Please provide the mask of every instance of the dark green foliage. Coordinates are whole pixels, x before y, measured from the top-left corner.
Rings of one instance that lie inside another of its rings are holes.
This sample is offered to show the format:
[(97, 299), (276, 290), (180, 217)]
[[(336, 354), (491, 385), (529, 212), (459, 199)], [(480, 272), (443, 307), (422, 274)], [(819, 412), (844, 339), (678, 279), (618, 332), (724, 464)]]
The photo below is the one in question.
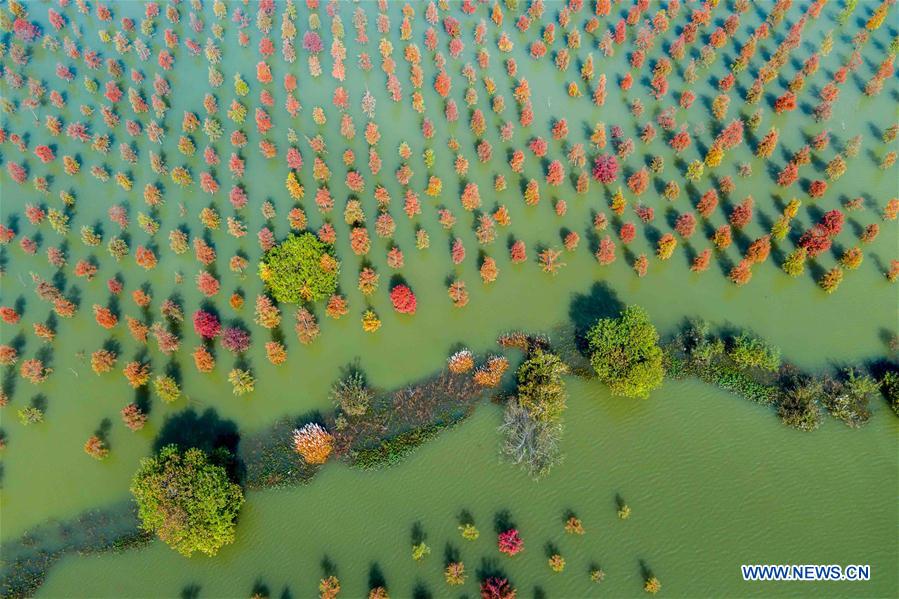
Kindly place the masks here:
[(781, 354), (779, 349), (762, 339), (745, 332), (732, 339), (728, 354), (733, 362), (742, 368), (756, 368), (776, 373), (781, 363)]
[(776, 399), (777, 389), (773, 377), (768, 372), (755, 369), (745, 369), (734, 361), (730, 352), (725, 352), (725, 345), (722, 339), (711, 333), (710, 325), (705, 321), (698, 319), (689, 320), (685, 327), (667, 348), (667, 366), (669, 373), (678, 378), (694, 376), (708, 383), (761, 404), (770, 404)]
[(800, 373), (797, 371), (786, 374), (783, 381), (779, 399), (778, 414), (784, 423), (799, 430), (810, 431), (817, 429), (820, 425), (822, 418), (821, 410), (818, 402), (823, 392), (822, 383), (814, 378)]
[(351, 453), (350, 460), (351, 465), (366, 470), (395, 465), (401, 461), (416, 448), (435, 437), (443, 430), (455, 423), (437, 423), (407, 431), (382, 441), (377, 446), (355, 450)]
[(739, 369), (725, 363), (712, 363), (702, 368), (694, 368), (691, 372), (704, 381), (753, 401), (766, 405), (773, 402), (777, 394), (776, 386), (763, 383), (756, 380)]
[(567, 396), (562, 376), (568, 372), (568, 367), (557, 355), (541, 349), (537, 349), (522, 363), (517, 372), (517, 396), (519, 404), (528, 411), (529, 415), (536, 420), (547, 421), (559, 420), (564, 410)]
[(220, 548), (234, 541), (236, 517), (244, 500), (242, 489), (230, 480), (224, 467), (211, 463), (205, 452), (196, 448), (188, 449), (182, 453), (176, 445), (169, 445), (162, 448), (156, 456), (143, 459), (131, 485), (131, 491), (137, 503), (142, 528), (157, 535), (174, 549), (187, 556), (199, 551), (214, 556)]
[(311, 233), (304, 233), (298, 236), (292, 234), (284, 241), (265, 253), (259, 265), (259, 273), (273, 297), (280, 302), (294, 303), (315, 301), (328, 297), (336, 291), (339, 262), (333, 257), (331, 245), (324, 243)]
[(658, 344), (659, 336), (645, 310), (637, 306), (629, 306), (621, 314), (620, 318), (602, 318), (588, 331), (587, 336), (591, 357), (591, 363), (598, 377), (609, 386), (613, 394), (622, 396), (646, 398), (652, 390), (661, 385), (664, 377), (663, 353)]

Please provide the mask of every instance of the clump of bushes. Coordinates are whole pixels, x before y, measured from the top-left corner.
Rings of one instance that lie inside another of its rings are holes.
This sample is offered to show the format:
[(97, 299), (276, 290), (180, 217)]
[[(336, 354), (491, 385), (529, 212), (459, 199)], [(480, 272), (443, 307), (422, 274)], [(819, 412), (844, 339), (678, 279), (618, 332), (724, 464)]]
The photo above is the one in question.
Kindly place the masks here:
[(854, 428), (862, 426), (870, 419), (869, 401), (878, 390), (878, 383), (871, 377), (852, 368), (848, 368), (844, 372), (841, 379), (826, 379), (823, 386), (823, 403), (831, 415), (849, 426)]
[(822, 414), (818, 401), (822, 394), (823, 387), (821, 382), (810, 376), (801, 373), (797, 370), (791, 368), (782, 378), (778, 407), (778, 414), (785, 424), (804, 431), (811, 431), (818, 428), (822, 420)]
[(669, 369), (675, 376), (694, 375), (707, 382), (757, 402), (776, 405), (779, 415), (784, 423), (799, 430), (810, 431), (820, 427), (824, 408), (834, 417), (852, 427), (859, 427), (870, 419), (869, 401), (880, 386), (875, 379), (854, 368), (848, 368), (835, 378), (829, 376), (817, 377), (801, 372), (794, 366), (782, 363), (781, 350), (762, 339), (745, 331), (727, 340), (711, 334), (709, 324), (701, 320), (691, 320), (666, 349)]
[(290, 235), (281, 243), (268, 250), (262, 258), (259, 268), (259, 275), (276, 301), (289, 303), (312, 302), (331, 296), (336, 290), (339, 263), (333, 255), (331, 246), (321, 241), (311, 233), (304, 233), (300, 235)]
[(517, 370), (517, 394), (507, 405), (500, 431), (505, 437), (500, 453), (510, 462), (521, 465), (533, 478), (538, 479), (546, 475), (561, 458), (559, 443), (562, 431), (560, 420), (565, 408), (567, 395), (562, 377), (569, 369), (558, 355), (538, 347), (526, 359)]
[(337, 407), (348, 416), (361, 416), (368, 411), (373, 397), (373, 393), (367, 384), (364, 375), (355, 370), (343, 378), (334, 383), (331, 390), (331, 397)]
[(690, 320), (667, 349), (668, 371), (675, 376), (695, 376), (706, 382), (761, 404), (772, 404), (777, 398), (777, 389), (769, 369), (775, 361), (780, 363), (780, 351), (761, 340), (745, 333), (730, 341), (728, 350), (724, 339), (711, 334), (710, 325), (705, 320)]
[(448, 425), (438, 423), (410, 430), (383, 440), (376, 446), (359, 449), (352, 452), (351, 457), (352, 465), (367, 470), (390, 466), (397, 464), (417, 447), (434, 438)]

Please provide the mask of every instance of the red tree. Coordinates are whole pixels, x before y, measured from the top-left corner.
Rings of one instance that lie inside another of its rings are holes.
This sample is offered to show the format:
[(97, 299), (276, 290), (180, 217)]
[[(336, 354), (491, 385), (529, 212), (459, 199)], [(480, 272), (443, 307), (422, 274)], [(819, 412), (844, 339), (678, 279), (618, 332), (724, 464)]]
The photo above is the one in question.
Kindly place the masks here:
[(523, 543), (518, 530), (513, 528), (503, 532), (498, 535), (498, 548), (500, 552), (510, 556), (518, 555), (524, 548)]
[(405, 314), (415, 314), (417, 302), (416, 297), (410, 288), (402, 283), (394, 287), (389, 294), (394, 308), (397, 312)]

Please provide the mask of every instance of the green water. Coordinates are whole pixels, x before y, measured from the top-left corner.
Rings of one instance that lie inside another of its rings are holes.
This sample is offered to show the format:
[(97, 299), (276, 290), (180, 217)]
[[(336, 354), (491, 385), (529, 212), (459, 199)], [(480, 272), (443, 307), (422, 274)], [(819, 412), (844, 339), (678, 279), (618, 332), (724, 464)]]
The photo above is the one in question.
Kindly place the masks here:
[[(896, 554), (897, 422), (881, 408), (864, 434), (830, 421), (815, 435), (801, 435), (775, 424), (765, 410), (694, 382), (667, 383), (650, 402), (634, 404), (610, 397), (600, 386), (572, 380), (563, 447), (568, 459), (539, 484), (497, 460), (495, 431), (500, 409), (486, 406), (468, 423), (421, 449), (404, 465), (383, 472), (361, 473), (339, 465), (325, 468), (310, 486), (293, 490), (251, 493), (238, 527), (238, 541), (215, 558), (184, 559), (159, 542), (143, 552), (66, 560), (42, 591), (42, 595), (139, 596), (150, 592), (171, 596), (192, 585), (200, 586), (200, 596), (247, 596), (258, 578), (277, 596), (286, 588), (297, 598), (314, 593), (326, 558), (334, 564), (347, 597), (367, 593), (370, 565), (378, 565), (392, 595), (406, 597), (419, 585), (442, 597), (451, 593), (441, 578), (446, 544), (457, 550), (470, 572), (494, 561), (528, 597), (539, 586), (550, 596), (636, 595), (642, 586), (640, 559), (662, 580), (663, 592), (678, 596), (833, 594), (855, 596), (889, 596), (897, 586)], [(741, 583), (739, 564), (756, 563), (870, 563), (873, 574), (871, 583)], [(505, 509), (522, 532), (526, 551), (512, 559), (496, 552), (493, 520)], [(418, 564), (411, 559), (411, 529), (419, 522), (433, 553)], [(463, 541), (456, 529), (458, 513), (469, 509), (482, 533), (476, 542)], [(545, 545), (552, 542), (567, 560), (566, 571), (556, 575), (548, 569)], [(582, 537), (565, 534), (562, 521), (570, 509), (582, 519), (587, 533)], [(594, 561), (606, 571), (606, 580), (596, 588), (587, 576)], [(618, 520), (616, 498), (619, 494), (633, 510), (629, 521)], [(471, 580), (452, 596), (477, 592)]]
[[(65, 276), (81, 293), (81, 311), (61, 324), (52, 347), (53, 376), (38, 388), (18, 379), (0, 416), (8, 446), (3, 455), (0, 537), (6, 542), (50, 518), (67, 519), (87, 509), (127, 500), (130, 476), (169, 416), (188, 408), (212, 408), (250, 435), (280, 416), (328, 408), (327, 390), (342, 366), (358, 358), (375, 386), (390, 389), (434, 372), (460, 343), (480, 352), (494, 351), (496, 334), (512, 329), (551, 331), (574, 316), (595, 283), (605, 283), (619, 302), (645, 305), (661, 332), (672, 332), (685, 316), (700, 315), (713, 322), (751, 328), (781, 347), (789, 359), (811, 370), (884, 354), (884, 336), (897, 333), (896, 291), (882, 276), (899, 243), (896, 224), (882, 222), (878, 212), (897, 189), (894, 170), (882, 172), (866, 150), (883, 152), (878, 132), (897, 117), (890, 92), (867, 99), (854, 84), (845, 84), (829, 127), (836, 146), (860, 132), (864, 149), (823, 198), (802, 208), (794, 226), (800, 231), (846, 198), (865, 195), (867, 210), (850, 213), (836, 246), (854, 246), (859, 229), (878, 221), (882, 232), (834, 296), (825, 296), (809, 275), (790, 280), (770, 258), (742, 289), (727, 281), (718, 262), (698, 276), (681, 248), (669, 262), (658, 261), (641, 225), (631, 250), (651, 255), (648, 277), (639, 280), (620, 254), (613, 266), (599, 267), (587, 242), (594, 211), (608, 210), (609, 190), (594, 182), (583, 198), (568, 184), (555, 193), (542, 184), (540, 206), (525, 207), (505, 154), (538, 134), (550, 141), (549, 157), (560, 157), (566, 146), (550, 139), (551, 117), (566, 116), (574, 143), (599, 119), (637, 138), (638, 128), (612, 83), (627, 70), (622, 54), (606, 60), (593, 48), (598, 70), (609, 76), (609, 100), (601, 110), (564, 92), (569, 75), (526, 56), (527, 37), (507, 22), (519, 68), (531, 82), (536, 118), (529, 130), (517, 130), (512, 144), (501, 141), (481, 83), (477, 84), (495, 160), (478, 164), (458, 71), (475, 53), (469, 37), (461, 60), (449, 59), (461, 121), (446, 125), (441, 102), (427, 79), (422, 93), (437, 134), (428, 142), (420, 137), (420, 117), (409, 109), (408, 69), (396, 40), (397, 72), (404, 84), (404, 101), (396, 105), (387, 98), (377, 56), (374, 4), (367, 4), (374, 70), (363, 75), (349, 66), (362, 49), (354, 40), (351, 4), (339, 6), (347, 32), (348, 78), (356, 140), (343, 140), (331, 99), (330, 59), (323, 53), (325, 76), (308, 79), (303, 50), (292, 67), (276, 52), (271, 61), (277, 91), (284, 73), (297, 73), (303, 110), (292, 120), (276, 101), (272, 136), (283, 154), (288, 126), (298, 130), (304, 161), (305, 206), (313, 230), (325, 222), (313, 203), (312, 153), (301, 139), (321, 132), (328, 145), (335, 209), (328, 219), (337, 230), (341, 291), (350, 303), (350, 314), (337, 322), (317, 310), (322, 333), (311, 347), (296, 342), (290, 308), (283, 315), (289, 359), (283, 367), (269, 366), (262, 347), (269, 334), (252, 323), (252, 301), (263, 288), (253, 273), (260, 251), (254, 233), (265, 223), (257, 207), (267, 198), (278, 208), (273, 227), (279, 239), (288, 232), (284, 158), (262, 160), (251, 111), (261, 86), (253, 77), (258, 54), (237, 47), (234, 26), (227, 22), (219, 103), (226, 136), (215, 145), (224, 163), (230, 155), (228, 109), (238, 71), (249, 83), (245, 183), (252, 201), (241, 215), (251, 233), (238, 241), (221, 230), (212, 234), (223, 288), (215, 300), (226, 321), (242, 319), (255, 341), (247, 356), (259, 382), (249, 398), (234, 398), (225, 377), (235, 360), (221, 349), (212, 375), (197, 375), (188, 353), (199, 340), (187, 324), (179, 363), (186, 398), (168, 406), (153, 397), (149, 424), (137, 434), (122, 427), (117, 411), (135, 398), (119, 372), (94, 376), (87, 357), (110, 337), (122, 345), (119, 368), (141, 350), (120, 324), (108, 337), (92, 320), (90, 305), (109, 301), (104, 281), (119, 273), (124, 281), (123, 314), (139, 315), (127, 294), (148, 281), (155, 303), (177, 293), (188, 316), (204, 302), (192, 282), (199, 268), (191, 252), (179, 257), (167, 249), (167, 232), (182, 223), (201, 236), (198, 210), (214, 202), (224, 217), (235, 214), (225, 198), (231, 178), (223, 164), (216, 173), (224, 191), (211, 198), (195, 186), (184, 192), (165, 180), (166, 204), (158, 210), (160, 265), (148, 275), (129, 258), (117, 265), (102, 248), (88, 248), (77, 239), (79, 226), (101, 223), (107, 239), (117, 229), (104, 216), (111, 203), (130, 202), (132, 249), (150, 240), (135, 224), (143, 185), (158, 180), (149, 167), (147, 139), (135, 141), (142, 159), (131, 171), (135, 192), (127, 193), (88, 174), (97, 157), (85, 146), (81, 174), (71, 178), (30, 158), (32, 173), (53, 176), (49, 199), (0, 175), (4, 223), (32, 202), (58, 206), (57, 191), (70, 188), (77, 196)], [(496, 559), (491, 522), (497, 510), (508, 509), (525, 536), (526, 554), (499, 563), (526, 596), (538, 585), (551, 596), (592, 594), (586, 571), (592, 559), (608, 572), (599, 592), (616, 595), (640, 593), (642, 558), (672, 595), (803, 593), (890, 595), (897, 591), (897, 421), (883, 408), (863, 430), (853, 431), (831, 421), (810, 436), (783, 428), (772, 412), (693, 383), (670, 383), (645, 403), (608, 398), (602, 388), (573, 380), (565, 437), (566, 463), (538, 485), (497, 459), (499, 409), (485, 404), (470, 422), (423, 448), (401, 467), (365, 474), (332, 463), (305, 489), (251, 493), (238, 525), (238, 541), (214, 559), (183, 559), (161, 545), (117, 556), (66, 559), (51, 573), (42, 595), (170, 595), (197, 584), (203, 595), (248, 595), (257, 577), (278, 594), (286, 585), (295, 597), (313, 593), (325, 555), (335, 563), (348, 597), (365, 592), (370, 565), (377, 561), (394, 596), (407, 596), (418, 583), (442, 595), (443, 545), (455, 543), (473, 574), (463, 591), (474, 594), (474, 572), (482, 558)], [(367, 183), (362, 199), (370, 225), (377, 210), (369, 192), (379, 183), (389, 189), (405, 266), (400, 270), (419, 298), (415, 317), (395, 315), (387, 296), (386, 241), (374, 238), (368, 259), (381, 272), (381, 288), (369, 301), (384, 322), (376, 335), (362, 333), (358, 319), (368, 304), (355, 287), (360, 260), (350, 252), (342, 211), (347, 193), (340, 154), (351, 147)], [(458, 208), (458, 182), (446, 142), (454, 135), (471, 163), (467, 179), (479, 184), (485, 210), (506, 204), (513, 221), (485, 251), (499, 263), (500, 279), (486, 288), (478, 277), (473, 217)], [(14, 246), (4, 249), (3, 305), (26, 301), (21, 325), (0, 327), (3, 342), (25, 333), (24, 357), (32, 357), (42, 346), (29, 330), (50, 313), (32, 292), (27, 273), (54, 274), (44, 258), (44, 247), (63, 241), (44, 224), (41, 251), (30, 257)], [(194, 134), (198, 155), (186, 160), (176, 148), (183, 110), (202, 112), (207, 62), (182, 50), (175, 69), (165, 74), (173, 89), (164, 144), (170, 166), (189, 165), (198, 179), (206, 137)], [(873, 564), (872, 583), (793, 587), (741, 583), (738, 566), (745, 562)], [(762, 161), (745, 145), (731, 152), (715, 174), (735, 176), (734, 203), (753, 193), (757, 216), (744, 232), (749, 241), (764, 234), (790, 196), (773, 186)], [(776, 124), (782, 130), (777, 165), (824, 127), (797, 115), (775, 115), (767, 108), (759, 134)], [(375, 178), (368, 174), (360, 99), (366, 88), (376, 96), (383, 171)], [(412, 188), (420, 193), (424, 214), (410, 222), (402, 212), (402, 190), (393, 177), (401, 140), (411, 145)], [(561, 247), (562, 229), (578, 230), (583, 240), (555, 278), (541, 273), (534, 261), (539, 244)], [(809, 85), (819, 87), (848, 54), (855, 23), (837, 32), (835, 48)], [(638, 149), (622, 166), (637, 167), (648, 153), (666, 157), (662, 180), (680, 177), (673, 155), (661, 138)], [(656, 209), (655, 228), (667, 233), (670, 213), (691, 208), (686, 191), (672, 204), (649, 192), (641, 200)], [(835, 5), (805, 28), (799, 59), (804, 59), (834, 25)], [(67, 109), (40, 108), (37, 113), (78, 121), (78, 104), (98, 102), (80, 87), (81, 69), (70, 89)], [(109, 417), (110, 458), (98, 463), (83, 453), (82, 444)], [(438, 202), (422, 194), (429, 175), (420, 154), (434, 147), (445, 190)], [(31, 147), (52, 139), (23, 111), (2, 117), (10, 131), (29, 132)], [(47, 399), (46, 422), (26, 428), (13, 415), (39, 392)], [(504, 119), (516, 120), (509, 80), (493, 44), (489, 70), (507, 101)], [(736, 51), (730, 44), (693, 89), (708, 96)], [(434, 551), (424, 564), (410, 561), (410, 529), (419, 520)], [(455, 515), (471, 509), (484, 535), (470, 546), (455, 535)], [(59, 85), (53, 71), (59, 57), (37, 48), (27, 72)], [(455, 310), (446, 295), (445, 278), (465, 279), (472, 298), (467, 308)], [(555, 541), (568, 561), (566, 573), (553, 575), (546, 565), (543, 545)], [(94, 255), (100, 263), (97, 278), (88, 284), (70, 274), (76, 260)], [(589, 534), (582, 538), (565, 537), (560, 520), (568, 508), (583, 518)], [(527, 241), (529, 262), (511, 265), (505, 243), (511, 236)], [(436, 206), (449, 205), (460, 220), (450, 235), (437, 224)], [(252, 264), (245, 279), (228, 272), (227, 258), (244, 251)], [(469, 253), (462, 266), (451, 266), (448, 244), (458, 235)], [(68, 11), (95, 47), (98, 20)], [(635, 510), (632, 521), (618, 522), (613, 506), (619, 492)], [(420, 253), (413, 245), (416, 223), (430, 232), (431, 248)], [(149, 91), (156, 63), (139, 64), (132, 52), (122, 63), (144, 70)], [(225, 301), (235, 289), (245, 292), (248, 304), (237, 314)], [(885, 47), (893, 33), (887, 25), (873, 34), (869, 48)], [(743, 33), (762, 21), (761, 9), (743, 15)], [(150, 344), (154, 374), (171, 362)], [(326, 106), (328, 126), (314, 125), (311, 108)], [(642, 85), (635, 85), (628, 98), (653, 106)], [(865, 81), (881, 60), (874, 54), (858, 71)], [(526, 177), (543, 177), (539, 163), (528, 153)], [(493, 174), (506, 174), (509, 190), (493, 193)], [(139, 19), (140, 5), (120, 3), (114, 10)], [(559, 218), (550, 206), (557, 197), (568, 200), (568, 213)], [(484, 9), (473, 17), (458, 15), (468, 36)], [(426, 25), (418, 14), (412, 36), (420, 45)], [(754, 175), (736, 177), (736, 164), (750, 161)], [(695, 128), (708, 113), (695, 109), (686, 116)], [(390, 3), (392, 27), (400, 22), (400, 3)], [(727, 221), (720, 208), (709, 221), (714, 228)], [(821, 267), (831, 268), (839, 253), (822, 255)], [(738, 243), (723, 254), (731, 262), (739, 261)], [(783, 29), (759, 51), (767, 58)], [(33, 236), (37, 229), (20, 218), (22, 233)], [(172, 28), (187, 37), (185, 5), (181, 24)], [(692, 239), (696, 250), (706, 247), (700, 231)], [(91, 131), (105, 132), (102, 120), (94, 117)], [(423, 51), (423, 66), (433, 68), (431, 53)], [(120, 169), (115, 148), (106, 162)], [(261, 34), (250, 25), (251, 49)], [(3, 83), (4, 95), (25, 97)], [(789, 239), (773, 255), (792, 251)], [(694, 145), (684, 158), (701, 157)], [(123, 100), (123, 120), (133, 116)], [(561, 5), (547, 2), (552, 17)]]

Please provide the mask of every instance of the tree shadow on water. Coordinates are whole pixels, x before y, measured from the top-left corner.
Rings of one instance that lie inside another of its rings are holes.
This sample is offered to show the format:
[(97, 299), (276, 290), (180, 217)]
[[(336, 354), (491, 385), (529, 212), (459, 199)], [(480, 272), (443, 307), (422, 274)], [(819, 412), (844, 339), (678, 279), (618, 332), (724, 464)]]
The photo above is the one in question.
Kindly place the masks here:
[(413, 599), (430, 599), (434, 596), (430, 589), (426, 586), (424, 582), (418, 581), (415, 586), (413, 590), (412, 595)]
[(385, 577), (378, 563), (373, 562), (369, 568), (368, 583), (369, 589), (379, 588), (377, 587), (386, 588), (387, 585)]
[(592, 285), (588, 293), (584, 294), (580, 293), (574, 295), (569, 308), (569, 318), (573, 324), (577, 349), (586, 356), (587, 352), (586, 333), (599, 319), (618, 316), (625, 306), (608, 284), (597, 282)]
[(336, 564), (332, 561), (328, 555), (325, 555), (322, 559), (320, 564), (322, 572), (324, 577), (337, 576), (338, 573)]
[(516, 527), (512, 519), (511, 512), (508, 510), (504, 509), (495, 514), (494, 519), (494, 529), (497, 534), (505, 532)]
[(267, 584), (265, 584), (263, 580), (261, 578), (257, 579), (252, 588), (251, 597), (260, 599), (267, 598), (271, 596), (270, 590)]
[(507, 578), (506, 573), (501, 568), (499, 562), (496, 558), (481, 558), (481, 561), (475, 572), (477, 580), (482, 582), (490, 578)]
[(182, 589), (180, 595), (181, 599), (198, 599), (200, 595), (200, 585), (194, 584), (189, 584)]
[(425, 541), (426, 535), (420, 521), (416, 521), (413, 525), (411, 531), (411, 537), (413, 545), (417, 545), (422, 543)]
[(234, 478), (243, 480), (244, 468), (237, 456), (237, 451), (240, 439), (237, 427), (233, 421), (220, 418), (216, 410), (208, 408), (200, 416), (192, 407), (166, 419), (154, 443), (154, 451), (158, 451), (163, 447), (173, 444), (181, 449), (198, 448), (210, 455), (214, 461), (225, 467)]

